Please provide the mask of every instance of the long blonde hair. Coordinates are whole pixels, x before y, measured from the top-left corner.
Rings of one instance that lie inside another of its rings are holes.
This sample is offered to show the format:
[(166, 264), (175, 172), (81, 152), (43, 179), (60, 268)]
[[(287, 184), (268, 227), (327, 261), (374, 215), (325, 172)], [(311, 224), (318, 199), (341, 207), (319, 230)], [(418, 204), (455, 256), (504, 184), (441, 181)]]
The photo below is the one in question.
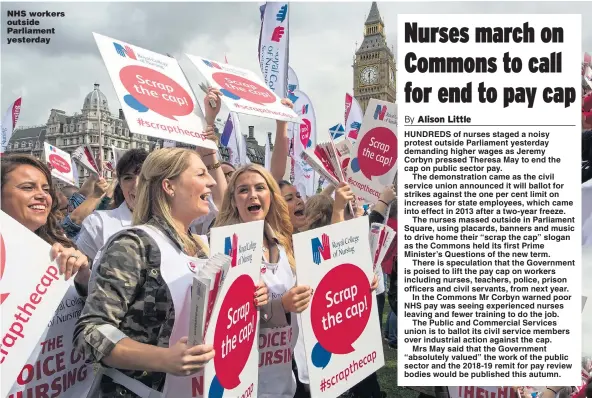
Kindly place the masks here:
[(216, 220), (215, 227), (225, 226), (237, 224), (242, 222), (235, 202), (234, 195), (238, 178), (243, 174), (247, 172), (253, 172), (262, 176), (266, 183), (270, 192), (270, 206), (265, 221), (275, 234), (276, 238), (285, 251), (292, 269), (295, 270), (295, 262), (292, 238), (293, 231), (287, 204), (284, 199), (277, 183), (269, 172), (261, 166), (254, 164), (241, 167), (234, 172), (229, 182), (223, 200), (222, 205)]
[(143, 163), (138, 182), (136, 203), (133, 213), (133, 225), (139, 225), (146, 224), (154, 215), (163, 219), (175, 229), (188, 254), (195, 255), (201, 251), (206, 256), (208, 252), (205, 245), (197, 236), (193, 236), (195, 241), (191, 239), (186, 231), (180, 231), (173, 219), (171, 212), (171, 206), (169, 197), (162, 188), (162, 182), (166, 179), (173, 179), (177, 177), (189, 167), (191, 162), (191, 156), (199, 156), (196, 152), (183, 148), (163, 148), (152, 152)]

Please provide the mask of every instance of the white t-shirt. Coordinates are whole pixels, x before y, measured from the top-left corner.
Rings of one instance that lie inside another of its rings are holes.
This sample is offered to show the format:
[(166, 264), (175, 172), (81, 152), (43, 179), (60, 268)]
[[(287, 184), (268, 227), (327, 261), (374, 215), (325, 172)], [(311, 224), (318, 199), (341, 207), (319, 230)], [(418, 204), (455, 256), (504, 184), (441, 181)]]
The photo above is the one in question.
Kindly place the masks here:
[(132, 222), (132, 213), (125, 202), (117, 208), (112, 210), (99, 211), (95, 211), (83, 221), (81, 231), (76, 241), (77, 248), (91, 259), (95, 259), (98, 253), (101, 249), (113, 235), (125, 228), (131, 226)]

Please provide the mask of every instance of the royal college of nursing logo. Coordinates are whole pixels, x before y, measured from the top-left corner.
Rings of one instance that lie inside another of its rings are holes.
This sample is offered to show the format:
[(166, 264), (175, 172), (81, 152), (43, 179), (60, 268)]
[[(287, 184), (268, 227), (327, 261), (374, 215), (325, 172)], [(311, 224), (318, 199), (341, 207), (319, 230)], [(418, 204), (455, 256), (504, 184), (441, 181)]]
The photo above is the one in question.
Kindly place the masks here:
[(114, 46), (116, 51), (120, 56), (125, 57), (136, 60), (136, 56), (134, 52), (130, 47), (126, 45), (125, 47), (118, 43), (114, 42)]
[(238, 236), (235, 234), (233, 234), (232, 237), (226, 237), (225, 240), (225, 248), (224, 253), (229, 256), (231, 257), (231, 267), (235, 267), (237, 265), (238, 243)]
[(330, 242), (328, 234), (323, 234), (320, 241), (319, 238), (313, 238), (311, 241), (313, 261), (317, 265), (321, 263), (321, 257), (323, 261), (331, 259)]
[(387, 107), (385, 106), (377, 105), (374, 115), (374, 119), (377, 120), (381, 120), (379, 121), (383, 121), (387, 111)]
[[(285, 32), (285, 28), (282, 26), (276, 26), (272, 34), (271, 41), (279, 43), (282, 37), (284, 36)], [(276, 16), (276, 20), (280, 23), (284, 22), (286, 18), (288, 10), (288, 5), (284, 4), (280, 9), (277, 14)]]

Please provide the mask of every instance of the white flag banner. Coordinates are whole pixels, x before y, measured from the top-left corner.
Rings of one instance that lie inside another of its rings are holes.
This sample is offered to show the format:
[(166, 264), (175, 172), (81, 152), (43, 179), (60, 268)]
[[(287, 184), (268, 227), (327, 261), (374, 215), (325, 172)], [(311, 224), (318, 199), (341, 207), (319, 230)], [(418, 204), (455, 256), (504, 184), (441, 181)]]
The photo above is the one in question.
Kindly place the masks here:
[[(289, 152), (290, 160), (290, 181), (294, 183), (295, 175), (295, 166), (296, 162), (294, 156), (294, 143), (295, 145), (294, 136), (294, 132), (299, 129), (299, 124), (295, 123), (290, 123), (288, 127)], [(288, 99), (294, 104), (298, 98), (294, 93), (297, 90), (299, 90), (299, 81), (297, 76), (294, 70), (289, 66), (288, 75)]]
[(151, 136), (163, 139), (169, 139), (215, 150), (217, 145), (204, 135), (203, 115), (191, 87), (177, 61), (169, 56), (161, 54), (95, 33), (93, 34), (110, 76), (130, 129), (133, 133)]
[(230, 112), (220, 139), (222, 145), (226, 147), (228, 151), (228, 155), (229, 163), (236, 167), (246, 164), (243, 158), (241, 158), (243, 142), (241, 138), (240, 126), (240, 122), (236, 113)]
[(261, 7), (261, 24), (259, 44), (259, 58), (261, 71), (266, 85), (277, 95), (281, 98), (287, 97), (287, 91), (289, 68), (289, 4), (286, 2), (268, 2)]
[(16, 126), (18, 118), (20, 113), (21, 105), (22, 98), (20, 96), (15, 102), (10, 105), (3, 117), (1, 123), (1, 142), (0, 153), (4, 153), (14, 130)]
[(265, 157), (264, 166), (266, 170), (270, 171), (271, 167), (271, 145), (269, 141), (269, 139), (266, 140), (265, 151)]
[(88, 145), (84, 145), (77, 148), (72, 154), (72, 159), (76, 160), (79, 163), (90, 172), (99, 175), (98, 167), (91, 150)]
[(363, 115), (362, 109), (357, 100), (353, 96), (346, 92), (345, 101), (345, 129), (346, 137), (353, 143), (357, 142), (358, 135), (362, 122), (364, 114)]
[(315, 194), (314, 174), (314, 170), (307, 162), (302, 159), (302, 152), (307, 149), (315, 147), (317, 138), (316, 127), (316, 119), (313, 106), (308, 96), (303, 92), (299, 90), (295, 90), (294, 95), (298, 98), (294, 104), (294, 109), (301, 117), (301, 124), (295, 126), (296, 130), (294, 133), (294, 158), (295, 162), (294, 175), (294, 186), (304, 187), (304, 192), (299, 191), (301, 195), (309, 197)]
[(172, 147), (172, 148), (176, 147), (176, 141), (168, 140), (164, 140), (163, 143), (163, 147), (166, 148)]
[(251, 162), (248, 156), (247, 151), (247, 147), (246, 136), (242, 135), (242, 144), (239, 149), (241, 165), (246, 165), (251, 164)]

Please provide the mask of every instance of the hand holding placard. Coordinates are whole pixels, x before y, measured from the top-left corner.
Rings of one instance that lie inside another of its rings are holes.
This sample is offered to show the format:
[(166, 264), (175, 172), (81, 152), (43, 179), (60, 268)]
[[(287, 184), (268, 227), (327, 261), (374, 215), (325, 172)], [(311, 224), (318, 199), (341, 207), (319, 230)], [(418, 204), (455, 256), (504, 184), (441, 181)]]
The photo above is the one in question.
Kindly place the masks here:
[(208, 362), (214, 358), (215, 354), (212, 345), (200, 345), (192, 346), (188, 345), (188, 337), (183, 337), (174, 345), (168, 348), (163, 356), (162, 367), (162, 372), (178, 376), (188, 376), (197, 372)]
[(308, 286), (295, 286), (282, 296), (281, 301), (284, 308), (286, 312), (300, 313), (305, 310), (308, 306), (311, 299), (312, 293), (312, 289)]

